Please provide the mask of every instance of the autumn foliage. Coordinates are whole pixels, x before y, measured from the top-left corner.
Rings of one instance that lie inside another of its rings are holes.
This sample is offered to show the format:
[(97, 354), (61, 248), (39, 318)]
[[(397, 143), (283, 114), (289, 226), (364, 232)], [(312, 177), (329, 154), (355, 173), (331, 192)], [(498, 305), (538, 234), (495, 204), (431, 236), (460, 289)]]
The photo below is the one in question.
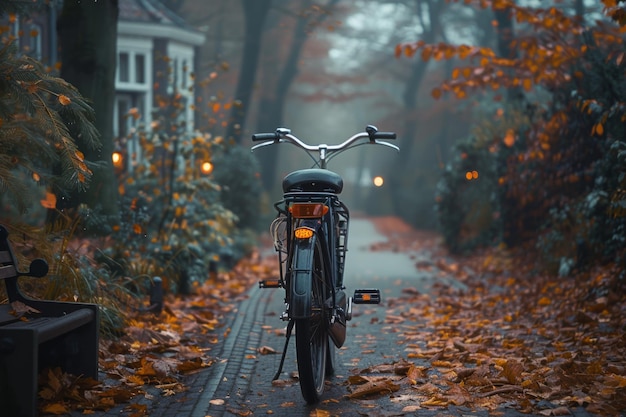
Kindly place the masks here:
[[(375, 245), (373, 250), (392, 250), (413, 253), (427, 250), (432, 254), (428, 260), (416, 262), (416, 269), (441, 277), (428, 293), (421, 293), (413, 288), (405, 288), (401, 297), (388, 301), (386, 322), (407, 354), (400, 362), (382, 363), (362, 370), (348, 381), (351, 398), (363, 398), (372, 395), (388, 395), (405, 405), (403, 412), (414, 412), (421, 409), (443, 409), (451, 405), (495, 411), (504, 406), (535, 415), (569, 415), (572, 408), (583, 407), (589, 412), (599, 415), (617, 415), (626, 409), (626, 376), (623, 333), (626, 302), (623, 284), (615, 277), (621, 273), (619, 267), (598, 267), (560, 279), (537, 273), (534, 267), (535, 253), (524, 248), (509, 250), (494, 248), (477, 251), (468, 256), (452, 256), (440, 244), (436, 235), (412, 231), (396, 219), (380, 218), (374, 224), (390, 238), (388, 242)], [(446, 277), (454, 277), (462, 285), (448, 285)], [(372, 381), (381, 389), (372, 392)]]
[[(623, 34), (626, 29), (607, 20), (598, 20), (593, 25), (583, 24), (582, 17), (568, 13), (561, 7), (535, 8), (518, 5), (510, 1), (466, 1), (465, 3), (493, 10), (515, 23), (515, 33), (509, 28), (498, 33), (498, 20), (494, 20), (496, 32), (506, 47), (499, 50), (488, 46), (453, 45), (448, 43), (428, 44), (422, 41), (397, 45), (395, 55), (424, 60), (453, 60), (457, 65), (446, 80), (431, 92), (436, 99), (448, 93), (459, 99), (468, 98), (471, 94), (494, 98), (497, 108), (483, 111), (484, 121), (477, 121), (472, 137), (457, 146), (457, 159), (448, 166), (440, 184), (437, 203), (443, 230), (451, 248), (470, 248), (476, 244), (498, 244), (517, 245), (529, 239), (536, 239), (546, 255), (544, 261), (549, 269), (566, 273), (575, 263), (578, 267), (592, 259), (619, 260), (623, 251), (617, 242), (624, 240), (624, 181), (626, 173), (624, 162), (623, 123), (626, 119), (626, 111), (622, 93), (625, 87)], [(616, 2), (606, 1), (605, 12), (619, 21), (620, 8)], [(462, 176), (475, 169), (480, 175), (479, 180), (471, 183)]]
[(78, 148), (75, 140), (80, 136), (91, 149), (100, 148), (99, 134), (93, 125), (94, 115), (93, 110), (84, 98), (73, 86), (49, 73), (40, 62), (27, 56), (18, 56), (15, 43), (7, 42), (0, 45), (0, 90), (2, 97), (0, 109), (0, 197), (5, 213), (16, 213), (20, 215), (33, 208), (33, 204), (44, 188), (48, 192), (42, 203), (46, 208), (56, 208), (57, 198), (74, 191), (87, 189), (92, 175), (92, 164)]

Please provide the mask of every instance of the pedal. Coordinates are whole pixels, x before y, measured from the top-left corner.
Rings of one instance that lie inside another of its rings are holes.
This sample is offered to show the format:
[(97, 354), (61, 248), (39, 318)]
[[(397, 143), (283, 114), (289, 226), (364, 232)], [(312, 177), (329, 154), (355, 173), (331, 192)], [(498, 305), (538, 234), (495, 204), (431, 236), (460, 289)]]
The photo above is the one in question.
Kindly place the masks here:
[(280, 279), (266, 279), (268, 280), (263, 280), (259, 281), (259, 287), (262, 288), (280, 288), (282, 287), (282, 283)]
[(380, 290), (371, 288), (369, 289), (356, 289), (354, 293), (353, 300), (354, 304), (379, 304), (381, 301)]

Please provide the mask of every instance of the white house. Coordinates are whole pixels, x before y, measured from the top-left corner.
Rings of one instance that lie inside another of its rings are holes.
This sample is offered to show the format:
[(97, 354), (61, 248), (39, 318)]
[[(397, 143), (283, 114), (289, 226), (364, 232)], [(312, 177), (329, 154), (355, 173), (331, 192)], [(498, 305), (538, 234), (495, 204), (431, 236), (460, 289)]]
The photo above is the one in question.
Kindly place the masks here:
[[(132, 163), (141, 158), (141, 151), (136, 139), (132, 134), (132, 130), (137, 123), (143, 123), (149, 130), (152, 120), (152, 111), (155, 106), (155, 94), (170, 94), (176, 91), (183, 96), (183, 102), (190, 104), (185, 107), (183, 116), (187, 133), (194, 131), (194, 112), (192, 106), (194, 95), (194, 86), (191, 75), (194, 71), (196, 58), (196, 48), (204, 43), (205, 35), (191, 27), (181, 18), (166, 8), (157, 0), (125, 0), (119, 2), (120, 13), (118, 23), (116, 89), (114, 120), (114, 136), (130, 138), (127, 142), (127, 168), (132, 169)], [(141, 116), (139, 120), (127, 116), (132, 109), (136, 109)], [(168, 74), (168, 81), (165, 85), (160, 74)]]
[[(141, 159), (141, 152), (131, 130), (139, 123), (143, 123), (149, 131), (151, 124), (151, 114), (156, 105), (155, 94), (180, 93), (186, 103), (193, 104), (194, 88), (191, 76), (195, 69), (196, 49), (206, 41), (204, 34), (195, 29), (157, 0), (120, 0), (119, 5), (117, 51), (116, 91), (113, 132), (116, 138), (129, 138), (124, 142), (128, 148), (127, 168), (132, 169), (133, 160)], [(39, 12), (27, 17), (6, 17), (0, 21), (0, 27), (5, 26), (8, 30), (7, 36), (11, 36), (21, 52), (30, 55), (53, 68), (58, 59), (56, 24), (62, 5), (62, 1), (51, 1)], [(187, 132), (194, 131), (194, 110), (188, 105), (183, 116)], [(135, 108), (142, 117), (138, 120), (126, 116)], [(166, 83), (156, 75), (160, 72), (170, 74)]]

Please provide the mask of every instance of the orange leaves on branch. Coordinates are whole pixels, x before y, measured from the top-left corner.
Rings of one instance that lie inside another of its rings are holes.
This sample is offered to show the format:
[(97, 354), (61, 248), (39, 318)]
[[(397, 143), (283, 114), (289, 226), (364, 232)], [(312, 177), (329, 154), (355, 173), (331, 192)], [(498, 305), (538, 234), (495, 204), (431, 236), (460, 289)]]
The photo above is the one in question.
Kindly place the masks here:
[(51, 209), (55, 209), (56, 208), (57, 200), (56, 195), (50, 192), (46, 192), (46, 195), (45, 199), (39, 201), (43, 208)]
[[(470, 90), (510, 88), (520, 87), (527, 92), (532, 91), (534, 85), (543, 85), (553, 88), (565, 82), (569, 82), (573, 76), (578, 76), (572, 68), (588, 50), (587, 45), (582, 45), (577, 40), (583, 29), (577, 18), (564, 13), (556, 7), (540, 9), (516, 5), (514, 1), (504, 0), (489, 2), (482, 0), (467, 0), (466, 3), (471, 3), (501, 11), (506, 10), (510, 12), (517, 23), (530, 26), (530, 35), (513, 39), (510, 46), (517, 51), (517, 57), (513, 59), (498, 57), (492, 49), (466, 45), (428, 44), (422, 41), (396, 45), (396, 56), (412, 57), (419, 52), (424, 61), (457, 58), (463, 60), (469, 60), (473, 67), (455, 68), (451, 75), (451, 80), (444, 82), (440, 88), (441, 92), (451, 92), (458, 98), (465, 98)], [(598, 30), (592, 31), (596, 45), (615, 45), (621, 49), (623, 34), (608, 25), (598, 24)], [(626, 54), (615, 52), (612, 57), (618, 65), (622, 63)]]
[(515, 142), (515, 133), (513, 129), (508, 129), (503, 140), (504, 144), (509, 148), (513, 146)]
[(594, 125), (592, 128), (591, 135), (602, 136), (604, 133), (604, 129), (603, 124), (599, 122), (599, 123), (594, 124)]
[(65, 95), (61, 94), (58, 96), (58, 100), (61, 105), (66, 106), (70, 104), (71, 104), (71, 99)]
[(522, 81), (522, 85), (525, 91), (529, 92), (532, 88), (532, 80), (528, 78)]

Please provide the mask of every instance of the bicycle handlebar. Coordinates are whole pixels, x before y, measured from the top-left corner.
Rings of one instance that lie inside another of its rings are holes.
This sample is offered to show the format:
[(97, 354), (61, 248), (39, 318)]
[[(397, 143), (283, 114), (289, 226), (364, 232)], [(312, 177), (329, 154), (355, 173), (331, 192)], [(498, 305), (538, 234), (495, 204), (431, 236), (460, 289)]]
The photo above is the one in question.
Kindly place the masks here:
[(327, 153), (337, 154), (349, 148), (360, 139), (369, 139), (369, 142), (364, 142), (360, 144), (368, 143), (386, 146), (399, 151), (399, 147), (390, 143), (378, 140), (381, 139), (391, 140), (396, 139), (396, 132), (379, 132), (375, 126), (368, 125), (365, 130), (352, 136), (342, 143), (337, 145), (329, 145), (325, 144), (315, 145), (309, 145), (304, 142), (292, 134), (289, 128), (277, 128), (275, 132), (269, 133), (257, 133), (252, 135), (252, 141), (264, 141), (256, 145), (251, 148), (252, 151), (262, 147), (280, 143), (291, 143), (303, 149), (308, 152), (319, 152), (321, 162), (324, 166), (326, 161), (330, 159), (330, 155), (327, 159)]

